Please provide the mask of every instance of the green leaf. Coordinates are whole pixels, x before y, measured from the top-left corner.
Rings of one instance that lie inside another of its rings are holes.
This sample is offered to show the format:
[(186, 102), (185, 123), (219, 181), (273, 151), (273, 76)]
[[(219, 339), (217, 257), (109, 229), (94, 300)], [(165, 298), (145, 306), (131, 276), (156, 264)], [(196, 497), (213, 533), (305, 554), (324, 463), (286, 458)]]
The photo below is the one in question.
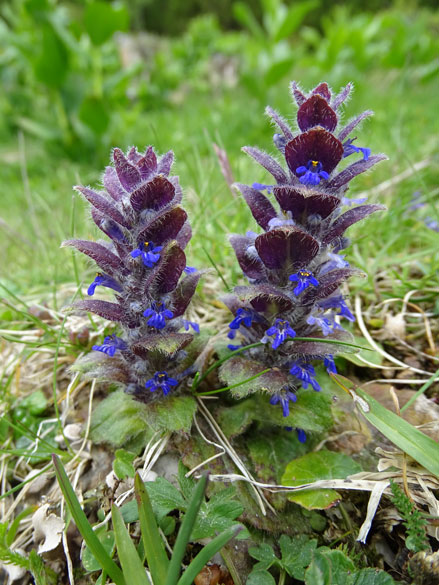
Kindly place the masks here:
[[(115, 544), (115, 537), (113, 531), (108, 531), (106, 525), (94, 531), (102, 545), (110, 557), (113, 555)], [(100, 570), (102, 568), (100, 563), (95, 557), (89, 547), (86, 544), (81, 556), (82, 565), (87, 572), (92, 572)]]
[(287, 58), (276, 62), (271, 65), (267, 71), (264, 76), (264, 82), (267, 86), (275, 84), (281, 80), (285, 76), (290, 73), (295, 63), (295, 58), (289, 57)]
[(336, 585), (332, 581), (331, 574), (330, 565), (327, 559), (321, 555), (316, 554), (313, 559), (312, 563), (308, 568), (305, 573), (305, 585)]
[(178, 489), (165, 479), (160, 477), (153, 482), (147, 482), (145, 485), (149, 495), (155, 515), (159, 522), (170, 512), (176, 509), (181, 510), (186, 510), (187, 503)]
[(157, 430), (166, 432), (179, 431), (189, 432), (192, 425), (193, 417), (196, 411), (197, 407), (195, 399), (189, 396), (179, 396), (168, 398), (155, 406), (150, 408), (148, 419), (152, 427)]
[(84, 99), (79, 110), (79, 119), (97, 135), (101, 135), (104, 134), (108, 127), (110, 120), (110, 114), (107, 110), (107, 102), (101, 99), (93, 96), (89, 96)]
[(42, 414), (46, 410), (48, 402), (42, 390), (37, 390), (25, 398), (20, 402), (20, 407), (24, 408), (29, 411), (29, 413), (35, 416)]
[(106, 442), (115, 447), (126, 446), (129, 441), (140, 436), (145, 444), (152, 437), (153, 433), (146, 420), (146, 405), (136, 401), (133, 398), (122, 391), (116, 391), (111, 394), (96, 407), (92, 415), (91, 428), (91, 432), (90, 436), (93, 442), (98, 443)]
[(128, 29), (129, 21), (129, 13), (125, 6), (121, 4), (116, 5), (100, 1), (94, 1), (87, 4), (85, 11), (84, 20), (85, 28), (93, 44), (98, 46), (101, 45), (111, 38), (116, 31), (124, 31)]
[(313, 558), (313, 554), (317, 547), (317, 540), (311, 540), (305, 535), (301, 535), (290, 538), (286, 535), (281, 535), (279, 542), (281, 553), (281, 565), (287, 572), (291, 576), (299, 580), (304, 580), (305, 572), (305, 568), (309, 566)]
[(112, 505), (112, 517), (113, 525), (117, 547), (118, 556), (122, 567), (124, 576), (130, 585), (152, 585), (147, 576), (145, 569), (132, 540), (124, 523), (121, 512), (116, 505)]
[(113, 463), (113, 469), (116, 476), (121, 480), (126, 479), (124, 478), (128, 477), (134, 478), (135, 472), (133, 462), (136, 456), (135, 454), (127, 451), (123, 449), (118, 449), (115, 453), (116, 458)]
[(439, 444), (416, 428), (399, 416), (387, 409), (361, 389), (356, 387), (355, 393), (366, 402), (369, 408), (367, 412), (360, 406), (359, 410), (365, 418), (399, 448), (410, 456), (434, 475), (439, 477)]
[(250, 458), (254, 464), (255, 471), (260, 479), (266, 482), (273, 480), (277, 483), (280, 483), (282, 475), (288, 462), (293, 458), (299, 457), (310, 450), (309, 439), (306, 445), (299, 442), (296, 432), (290, 432), (286, 430), (275, 427), (264, 427), (259, 429), (257, 433), (251, 433), (246, 439), (246, 443)]
[[(382, 365), (383, 360), (383, 356), (377, 351), (370, 348), (370, 350), (364, 349), (360, 350), (358, 353), (343, 353), (339, 355), (345, 359), (361, 367), (367, 367), (364, 361), (359, 358), (361, 358), (376, 365)], [(364, 344), (364, 338), (358, 336), (354, 336), (354, 342), (359, 345)], [(378, 342), (377, 345), (381, 346)]]
[(135, 476), (135, 489), (138, 506), (142, 537), (146, 557), (153, 581), (154, 585), (164, 585), (169, 565), (169, 561), (165, 551), (164, 545), (158, 529), (148, 493), (139, 475)]
[(387, 573), (383, 571), (377, 569), (371, 568), (366, 568), (352, 574), (348, 576), (347, 585), (395, 585), (395, 582), (391, 576)]
[(268, 571), (263, 569), (261, 570), (257, 570), (253, 569), (253, 570), (249, 575), (246, 582), (246, 585), (277, 585), (272, 575)]
[[(292, 461), (287, 466), (285, 472), (282, 478), (282, 484), (289, 486), (295, 486), (308, 483), (312, 483), (318, 480), (327, 479), (341, 479), (361, 471), (361, 466), (345, 454), (323, 450), (315, 453), (310, 453)], [(307, 490), (289, 495), (288, 499), (308, 509), (325, 509), (331, 505), (341, 497), (335, 490), (328, 490)]]
[(312, 9), (319, 4), (315, 0), (303, 1), (295, 3), (290, 6), (286, 15), (276, 33), (274, 37), (274, 42), (278, 42), (291, 35), (300, 25), (305, 17)]
[(110, 557), (94, 532), (83, 511), (68, 478), (60, 459), (54, 454), (52, 457), (57, 479), (65, 499), (70, 512), (85, 542), (92, 552), (93, 556), (97, 559), (101, 566), (117, 585), (126, 585), (123, 573)]
[(41, 26), (42, 34), (42, 38), (39, 53), (34, 65), (34, 69), (37, 79), (49, 87), (54, 88), (58, 88), (62, 86), (68, 71), (68, 53), (66, 47), (51, 25), (46, 22)]

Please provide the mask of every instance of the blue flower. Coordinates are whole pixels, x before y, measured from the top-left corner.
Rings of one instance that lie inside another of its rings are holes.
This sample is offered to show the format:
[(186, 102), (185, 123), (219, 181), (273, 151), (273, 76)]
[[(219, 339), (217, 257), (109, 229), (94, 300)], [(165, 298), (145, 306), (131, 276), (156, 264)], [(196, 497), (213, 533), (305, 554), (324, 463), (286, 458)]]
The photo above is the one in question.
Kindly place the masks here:
[(200, 328), (198, 323), (189, 321), (185, 319), (183, 319), (183, 323), (185, 331), (189, 331), (191, 327), (195, 332), (199, 334), (200, 332)]
[(143, 263), (147, 268), (153, 268), (155, 263), (159, 261), (160, 257), (160, 253), (164, 246), (156, 246), (151, 242), (145, 242), (130, 253), (131, 257), (135, 258), (141, 255)]
[(288, 321), (279, 319), (276, 319), (275, 324), (266, 331), (264, 336), (261, 341), (262, 343), (266, 343), (270, 341), (269, 337), (275, 336), (271, 346), (273, 349), (277, 349), (288, 337), (292, 338), (296, 336), (296, 332), (291, 328)]
[(164, 371), (160, 372), (156, 372), (151, 379), (146, 382), (145, 387), (152, 392), (156, 391), (157, 389), (161, 389), (165, 397), (171, 391), (171, 387), (178, 385), (179, 381), (168, 376), (168, 374)]
[(100, 273), (96, 273), (96, 276), (94, 280), (88, 288), (87, 293), (89, 296), (93, 296), (95, 292), (96, 286), (102, 286), (113, 289), (118, 292), (122, 292), (122, 287), (111, 277), (105, 274)]
[(312, 273), (306, 270), (299, 270), (298, 273), (289, 276), (290, 281), (298, 282), (298, 284), (292, 292), (297, 296), (300, 294), (312, 284), (314, 286), (318, 286), (319, 283)]
[(339, 255), (335, 253), (328, 253), (328, 257), (329, 259), (327, 263), (322, 268), (319, 273), (321, 275), (325, 274), (334, 269), (341, 268), (345, 268), (349, 267), (349, 262), (344, 259), (346, 255)]
[(363, 161), (367, 161), (371, 153), (371, 149), (362, 147), (358, 147), (352, 144), (356, 138), (351, 139), (347, 139), (343, 144), (344, 149), (343, 158), (345, 158), (355, 153), (361, 152), (363, 155)]
[(230, 330), (228, 334), (228, 339), (233, 339), (236, 337), (236, 333), (242, 324), (247, 327), (251, 327), (253, 320), (257, 320), (258, 316), (250, 309), (243, 308), (239, 308), (234, 319), (230, 322), (229, 326)]
[(337, 371), (333, 356), (334, 355), (328, 355), (324, 357), (324, 366), (325, 366), (328, 373), (332, 373), (337, 374)]
[(292, 368), (290, 369), (290, 373), (300, 380), (301, 380), (303, 388), (307, 389), (310, 384), (315, 391), (320, 391), (321, 389), (317, 381), (312, 377), (315, 376), (315, 371), (312, 365), (308, 363), (299, 360), (294, 363)]
[(188, 274), (191, 274), (197, 272), (197, 269), (194, 267), (187, 266), (184, 268), (184, 272)]
[(341, 203), (344, 205), (350, 206), (354, 204), (361, 204), (367, 201), (368, 197), (366, 196), (363, 197), (351, 199), (345, 197), (341, 197)]
[(292, 212), (287, 210), (286, 214), (284, 211), (284, 216), (283, 218), (275, 217), (269, 220), (268, 225), (269, 230), (270, 230), (287, 225), (295, 225), (295, 223), (293, 219), (292, 218)]
[(296, 430), (297, 435), (299, 442), (304, 443), (306, 442), (306, 434), (304, 430), (299, 428), (295, 428), (290, 426), (285, 426), (284, 428), (285, 430), (290, 432), (294, 430)]
[(318, 303), (320, 307), (324, 309), (333, 308), (340, 309), (340, 312), (336, 314), (344, 317), (353, 323), (355, 320), (355, 318), (346, 304), (341, 295), (333, 297), (329, 297), (328, 299), (323, 300)]
[(150, 308), (144, 311), (143, 315), (149, 318), (147, 322), (148, 325), (157, 329), (163, 329), (166, 325), (166, 319), (170, 319), (173, 317), (173, 313), (168, 309), (166, 309), (164, 302), (159, 305), (157, 303), (153, 302)]
[(328, 315), (321, 317), (310, 315), (306, 322), (310, 325), (316, 325), (320, 327), (324, 336), (331, 334), (336, 328), (342, 330), (342, 328), (334, 319), (334, 315)]
[(92, 348), (93, 350), (102, 352), (112, 357), (114, 356), (117, 350), (123, 350), (127, 349), (127, 344), (122, 339), (118, 337), (114, 334), (105, 337), (102, 345), (93, 345)]
[(268, 193), (271, 193), (273, 191), (274, 185), (270, 185), (258, 183), (259, 182), (254, 182), (251, 187), (259, 191), (267, 190)]
[(307, 185), (318, 185), (322, 179), (328, 180), (329, 175), (326, 171), (322, 170), (322, 164), (318, 161), (309, 160), (306, 166), (300, 166), (296, 169), (296, 173), (303, 176), (299, 179), (302, 184)]
[(430, 229), (434, 231), (439, 232), (439, 225), (438, 221), (435, 220), (429, 216), (427, 216), (424, 221), (425, 225)]
[(295, 393), (289, 390), (288, 390), (281, 394), (280, 393), (273, 395), (270, 399), (270, 404), (275, 405), (280, 402), (282, 409), (284, 418), (290, 415), (289, 407), (289, 401), (295, 402), (297, 401), (297, 397)]

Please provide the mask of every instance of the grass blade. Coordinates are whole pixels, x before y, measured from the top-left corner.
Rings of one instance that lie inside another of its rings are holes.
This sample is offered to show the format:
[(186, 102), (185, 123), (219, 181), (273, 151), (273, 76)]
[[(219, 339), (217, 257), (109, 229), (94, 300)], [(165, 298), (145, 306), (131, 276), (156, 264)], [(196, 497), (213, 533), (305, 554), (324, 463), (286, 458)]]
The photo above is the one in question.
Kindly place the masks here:
[(175, 544), (172, 557), (169, 566), (165, 585), (176, 585), (180, 575), (181, 565), (199, 509), (203, 500), (208, 478), (207, 475), (201, 477), (195, 489), (190, 503), (179, 531)]
[(93, 555), (108, 575), (109, 575), (116, 585), (126, 585), (122, 571), (120, 569), (107, 553), (93, 530), (84, 513), (73, 489), (63, 466), (60, 460), (56, 455), (52, 455), (53, 462), (57, 479), (71, 514), (79, 531)]
[(395, 445), (410, 456), (434, 475), (439, 476), (439, 444), (399, 416), (386, 408), (360, 388), (354, 386), (346, 379), (339, 376), (333, 375), (334, 380), (344, 389), (348, 391), (353, 397), (357, 396), (367, 404), (368, 410), (360, 405), (359, 409), (363, 416)]
[(164, 545), (158, 529), (149, 497), (146, 489), (140, 475), (136, 474), (135, 479), (135, 489), (137, 502), (138, 504), (142, 538), (147, 561), (154, 585), (165, 585), (166, 577), (169, 565), (169, 560), (165, 551)]
[(147, 576), (146, 571), (136, 549), (123, 520), (121, 512), (117, 506), (113, 504), (112, 509), (112, 518), (119, 559), (121, 564), (126, 581), (129, 585), (152, 585)]
[(191, 563), (179, 580), (177, 585), (192, 585), (193, 581), (210, 559), (218, 552), (233, 538), (242, 530), (241, 526), (234, 526), (224, 531), (216, 537), (201, 550)]

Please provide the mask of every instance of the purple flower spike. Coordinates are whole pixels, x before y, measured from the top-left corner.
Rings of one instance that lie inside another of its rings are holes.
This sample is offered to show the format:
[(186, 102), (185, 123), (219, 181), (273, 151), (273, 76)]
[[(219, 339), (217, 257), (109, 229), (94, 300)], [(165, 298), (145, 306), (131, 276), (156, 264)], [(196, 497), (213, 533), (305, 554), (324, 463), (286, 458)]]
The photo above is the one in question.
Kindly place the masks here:
[(297, 397), (295, 393), (289, 390), (288, 389), (285, 393), (273, 395), (270, 399), (270, 404), (275, 405), (280, 403), (282, 407), (283, 416), (288, 417), (290, 413), (289, 406), (289, 401), (295, 402), (297, 401)]
[(363, 160), (366, 162), (371, 154), (371, 149), (364, 147), (358, 147), (352, 144), (356, 138), (346, 140), (343, 144), (344, 151), (343, 158), (345, 158), (355, 153), (361, 152), (363, 155)]
[(298, 273), (289, 276), (289, 280), (298, 283), (298, 284), (292, 292), (297, 296), (305, 290), (311, 285), (316, 286), (316, 288), (319, 284), (318, 280), (314, 277), (312, 273), (306, 270), (299, 270)]
[(96, 276), (94, 280), (88, 288), (87, 293), (89, 296), (93, 296), (95, 292), (96, 287), (99, 286), (110, 288), (118, 292), (122, 292), (123, 288), (111, 277), (105, 274), (101, 273), (96, 273)]
[(264, 336), (261, 341), (266, 344), (269, 340), (270, 342), (270, 337), (275, 336), (271, 346), (273, 349), (277, 349), (288, 337), (294, 338), (296, 336), (296, 332), (291, 328), (288, 321), (279, 319), (276, 319), (275, 324), (266, 331)]
[(156, 246), (151, 242), (146, 241), (142, 244), (140, 244), (138, 248), (134, 250), (130, 253), (131, 257), (136, 258), (141, 255), (143, 263), (147, 268), (153, 268), (155, 263), (159, 261), (160, 257), (160, 253), (164, 246)]
[(164, 371), (160, 372), (156, 372), (153, 377), (146, 382), (145, 387), (152, 392), (158, 390), (162, 390), (164, 395), (168, 395), (172, 388), (173, 387), (178, 385), (178, 380), (168, 376), (168, 374)]
[(322, 163), (314, 160), (309, 160), (306, 166), (300, 166), (296, 169), (296, 173), (303, 176), (299, 179), (302, 184), (314, 186), (319, 184), (322, 179), (329, 180), (329, 174), (322, 169)]
[(174, 316), (172, 312), (168, 309), (166, 309), (164, 302), (159, 305), (157, 303), (153, 302), (151, 307), (144, 311), (143, 315), (149, 318), (147, 322), (148, 325), (157, 329), (161, 329), (165, 328), (166, 324), (166, 319), (170, 319)]
[(332, 373), (337, 374), (337, 371), (333, 356), (331, 355), (327, 355), (324, 359), (324, 365), (328, 373)]
[(290, 373), (300, 380), (301, 380), (303, 388), (307, 389), (310, 384), (315, 391), (320, 391), (321, 389), (318, 383), (315, 379), (315, 371), (312, 365), (299, 360), (294, 363), (292, 368), (290, 369)]
[(102, 345), (93, 345), (92, 349), (106, 354), (112, 358), (117, 350), (123, 350), (127, 349), (127, 345), (122, 339), (118, 337), (114, 334), (110, 335), (111, 336), (106, 336)]

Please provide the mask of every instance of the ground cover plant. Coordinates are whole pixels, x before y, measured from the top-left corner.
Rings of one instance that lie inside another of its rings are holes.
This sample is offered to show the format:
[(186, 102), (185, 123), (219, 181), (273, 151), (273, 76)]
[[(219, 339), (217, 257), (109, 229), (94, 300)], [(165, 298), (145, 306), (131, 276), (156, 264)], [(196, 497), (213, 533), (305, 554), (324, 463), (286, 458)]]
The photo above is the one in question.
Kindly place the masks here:
[[(436, 14), (423, 8), (412, 14), (392, 7), (374, 13), (348, 5), (321, 12), (317, 2), (236, 4), (230, 16), (244, 31), (222, 31), (212, 15), (201, 15), (178, 38), (147, 41), (147, 49), (129, 35), (126, 40), (149, 56), (116, 79), (123, 59), (112, 33), (126, 27), (123, 7), (90, 2), (84, 11), (50, 3), (15, 2), (20, 11), (2, 13), (10, 45), (0, 73), (7, 82), (0, 106), (8, 109), (8, 124), (1, 128), (4, 184), (2, 213), (2, 318), (0, 556), (2, 575), (17, 583), (267, 584), (368, 583), (437, 583), (438, 516), (437, 295), (438, 243), (435, 170), (434, 47), (432, 43)], [(33, 62), (29, 42), (39, 36), (65, 46), (66, 72), (49, 94), (62, 102), (68, 118), (50, 116), (39, 52)], [(106, 98), (106, 127), (83, 112)], [(100, 83), (78, 85), (80, 100), (72, 101), (72, 80), (97, 76)], [(358, 112), (370, 108), (376, 115), (353, 129)], [(301, 81), (292, 87), (293, 107), (286, 89), (290, 77)], [(371, 172), (363, 172), (383, 158), (382, 151), (390, 158)], [(100, 13), (99, 36), (89, 18)], [(346, 99), (351, 79), (355, 88), (349, 104)], [(11, 75), (11, 63), (19, 63), (18, 76)], [(83, 185), (69, 198), (72, 184)], [(115, 146), (106, 172), (110, 144)]]

